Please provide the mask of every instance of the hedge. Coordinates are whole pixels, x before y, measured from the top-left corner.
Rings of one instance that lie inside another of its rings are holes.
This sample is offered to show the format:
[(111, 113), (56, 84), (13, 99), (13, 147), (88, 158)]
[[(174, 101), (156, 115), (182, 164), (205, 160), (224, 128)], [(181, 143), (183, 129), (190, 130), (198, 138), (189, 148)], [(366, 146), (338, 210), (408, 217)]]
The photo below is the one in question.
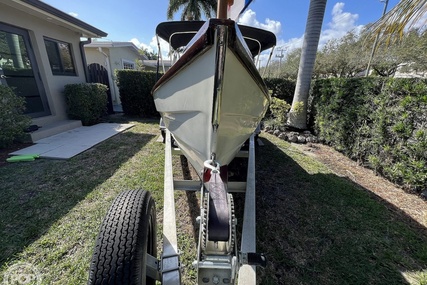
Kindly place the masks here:
[(335, 78), (315, 81), (313, 85), (313, 109), (315, 120), (314, 128), (320, 139), (329, 144), (349, 157), (373, 169), (395, 183), (401, 185), (407, 189), (419, 192), (427, 188), (427, 80), (415, 79), (382, 79), (378, 78), (348, 79)]
[(29, 127), (31, 121), (30, 117), (23, 114), (25, 107), (25, 102), (24, 98), (17, 96), (10, 87), (5, 86), (0, 84), (0, 148), (5, 148), (12, 144), (15, 139), (23, 135), (24, 135), (24, 130)]
[(295, 81), (281, 78), (264, 78), (264, 81), (267, 87), (271, 92), (271, 96), (285, 101), (289, 104), (292, 104), (292, 101), (295, 89), (296, 83)]
[[(155, 108), (154, 101), (151, 92), (157, 80), (158, 75), (154, 72), (127, 70), (117, 70), (117, 83), (119, 87), (120, 97), (122, 104), (123, 111), (126, 115), (144, 117), (158, 117), (159, 115)], [(295, 87), (295, 82), (287, 79), (275, 78), (264, 78), (267, 87), (271, 92), (271, 96), (285, 101), (289, 104), (291, 104)]]
[(121, 101), (124, 114), (130, 116), (135, 116), (148, 118), (153, 117), (160, 117), (155, 107), (154, 101), (152, 96), (151, 91), (157, 79), (156, 73), (154, 72), (127, 70), (117, 70), (117, 78)]
[(64, 93), (66, 98), (67, 112), (70, 119), (74, 119), (81, 120), (83, 125), (87, 126), (97, 124), (105, 114), (106, 116), (108, 99), (107, 96), (107, 86), (99, 83), (83, 83), (79, 84), (67, 84), (64, 88)]

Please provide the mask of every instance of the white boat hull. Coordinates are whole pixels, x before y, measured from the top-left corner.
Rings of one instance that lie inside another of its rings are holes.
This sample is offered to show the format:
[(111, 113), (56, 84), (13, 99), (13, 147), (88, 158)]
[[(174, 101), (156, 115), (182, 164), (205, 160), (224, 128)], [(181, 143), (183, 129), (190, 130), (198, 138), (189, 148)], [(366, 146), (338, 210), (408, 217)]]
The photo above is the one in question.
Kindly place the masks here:
[(196, 170), (201, 173), (205, 161), (213, 158), (221, 165), (228, 165), (240, 149), (242, 145), (254, 131), (266, 112), (270, 99), (265, 87), (258, 82), (235, 52), (229, 47), (225, 47), (221, 79), (218, 81), (218, 49), (224, 49), (215, 42), (194, 57), (189, 64), (185, 65), (165, 82), (155, 88), (153, 94), (156, 107), (163, 119), (164, 124), (173, 135), (179, 146), (184, 154)]

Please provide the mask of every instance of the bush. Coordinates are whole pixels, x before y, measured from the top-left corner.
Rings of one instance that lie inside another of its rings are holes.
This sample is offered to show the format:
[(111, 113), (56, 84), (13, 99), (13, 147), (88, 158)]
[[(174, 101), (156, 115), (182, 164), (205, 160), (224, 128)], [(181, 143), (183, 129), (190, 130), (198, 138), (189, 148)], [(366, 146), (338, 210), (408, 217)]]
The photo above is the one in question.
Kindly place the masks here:
[(0, 85), (0, 130), (1, 128), (0, 137), (0, 148), (6, 147), (12, 144), (15, 139), (24, 134), (24, 130), (29, 127), (31, 120), (29, 116), (23, 115), (25, 108), (25, 102), (24, 98), (18, 96), (14, 93), (12, 89), (4, 85)]
[(107, 86), (99, 83), (82, 83), (80, 84), (71, 84), (65, 85), (64, 92), (66, 98), (67, 112), (70, 119), (74, 119), (81, 120), (83, 125), (88, 126), (93, 125), (99, 122), (102, 116), (106, 115), (108, 102), (107, 95)]
[(291, 106), (285, 101), (281, 99), (273, 97), (269, 107), (269, 117), (264, 123), (265, 126), (269, 126), (274, 129), (279, 129), (285, 126), (287, 119), (287, 114), (290, 109)]
[(267, 87), (271, 92), (271, 96), (274, 97), (278, 98), (285, 101), (289, 104), (292, 104), (296, 83), (295, 81), (281, 78), (264, 78), (264, 82), (265, 82)]
[(142, 117), (148, 118), (153, 117), (158, 117), (159, 115), (155, 107), (154, 100), (151, 91), (155, 84), (157, 79), (156, 73), (144, 71), (124, 70), (117, 70), (117, 76), (118, 84), (123, 111), (126, 115)]
[(315, 130), (321, 139), (349, 157), (373, 169), (393, 182), (413, 191), (420, 191), (427, 188), (427, 81), (418, 79), (396, 79), (364, 78), (362, 79), (331, 79), (316, 81), (313, 90), (313, 108), (315, 112)]

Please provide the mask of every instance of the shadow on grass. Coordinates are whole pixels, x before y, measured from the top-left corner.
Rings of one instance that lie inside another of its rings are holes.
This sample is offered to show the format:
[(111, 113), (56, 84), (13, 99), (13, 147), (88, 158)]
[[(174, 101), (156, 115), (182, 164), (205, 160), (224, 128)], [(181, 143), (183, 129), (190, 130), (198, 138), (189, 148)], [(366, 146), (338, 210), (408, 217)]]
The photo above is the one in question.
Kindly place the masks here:
[(410, 284), (401, 273), (423, 270), (427, 268), (427, 237), (423, 227), (394, 206), (380, 199), (367, 190), (347, 179), (328, 173), (315, 172), (311, 175), (282, 150), (263, 137), (264, 146), (257, 150), (257, 242), (258, 252), (264, 252), (269, 260), (267, 268), (258, 271), (258, 284)]
[(58, 220), (67, 213), (99, 185), (107, 180), (128, 160), (143, 148), (154, 136), (149, 134), (141, 134), (130, 132), (124, 132), (109, 139), (79, 155), (69, 160), (49, 160), (43, 159), (28, 163), (13, 164), (0, 168), (0, 220), (0, 267), (8, 260), (13, 258), (27, 246), (40, 237)]

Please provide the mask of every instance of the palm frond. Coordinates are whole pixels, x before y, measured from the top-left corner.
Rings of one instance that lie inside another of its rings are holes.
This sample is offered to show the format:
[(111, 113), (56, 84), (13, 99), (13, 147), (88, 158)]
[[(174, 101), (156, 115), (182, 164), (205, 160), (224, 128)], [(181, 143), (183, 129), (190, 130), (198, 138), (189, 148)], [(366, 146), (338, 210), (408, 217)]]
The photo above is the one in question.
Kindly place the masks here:
[(419, 25), (424, 26), (427, 24), (427, 20), (426, 16), (427, 10), (427, 0), (402, 0), (378, 21), (368, 28), (367, 32), (374, 37), (378, 36), (380, 41), (385, 41), (388, 43), (402, 38), (405, 31)]
[(169, 5), (167, 11), (167, 19), (169, 20), (173, 19), (173, 15), (181, 9), (182, 9), (181, 19), (182, 21), (189, 20), (201, 20), (202, 16), (202, 13), (208, 18), (216, 14), (217, 0), (170, 0)]
[(185, 5), (188, 1), (189, 0), (170, 0), (169, 3), (167, 10), (167, 18), (168, 20), (172, 20), (175, 13), (179, 11), (181, 7)]
[(201, 9), (206, 17), (207, 18), (211, 18), (211, 17), (216, 15), (217, 5), (217, 1), (215, 0), (208, 0), (204, 1), (201, 1), (200, 3)]

